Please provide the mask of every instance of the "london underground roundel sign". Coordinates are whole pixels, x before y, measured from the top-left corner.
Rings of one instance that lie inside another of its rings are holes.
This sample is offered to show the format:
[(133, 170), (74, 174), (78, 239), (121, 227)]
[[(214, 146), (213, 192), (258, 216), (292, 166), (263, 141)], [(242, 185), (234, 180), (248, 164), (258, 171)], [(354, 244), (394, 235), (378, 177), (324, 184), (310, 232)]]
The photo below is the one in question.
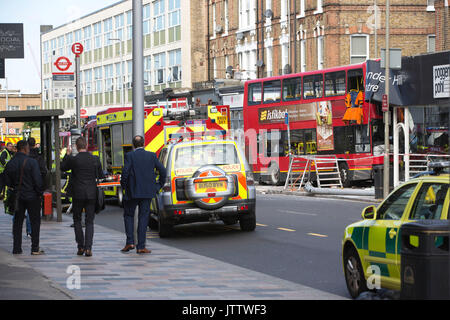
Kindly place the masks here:
[(62, 72), (66, 71), (70, 68), (72, 64), (68, 58), (63, 56), (57, 59), (54, 64), (58, 70)]

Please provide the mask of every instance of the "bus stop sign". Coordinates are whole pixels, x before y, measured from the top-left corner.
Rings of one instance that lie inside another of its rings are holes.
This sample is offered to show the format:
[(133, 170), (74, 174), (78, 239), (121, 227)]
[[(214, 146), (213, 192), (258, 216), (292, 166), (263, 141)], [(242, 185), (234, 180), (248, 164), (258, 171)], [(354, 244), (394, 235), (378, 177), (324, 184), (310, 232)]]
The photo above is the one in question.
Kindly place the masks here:
[(385, 93), (382, 97), (382, 112), (388, 112), (389, 110), (387, 99), (387, 95)]
[(289, 115), (287, 111), (285, 114), (285, 124), (288, 125), (289, 123)]

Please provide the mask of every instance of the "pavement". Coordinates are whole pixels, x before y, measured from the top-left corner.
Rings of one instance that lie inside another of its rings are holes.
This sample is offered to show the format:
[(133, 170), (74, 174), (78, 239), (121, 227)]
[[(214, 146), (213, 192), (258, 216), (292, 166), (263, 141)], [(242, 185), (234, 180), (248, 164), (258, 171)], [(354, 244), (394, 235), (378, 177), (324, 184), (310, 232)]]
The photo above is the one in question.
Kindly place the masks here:
[[(40, 246), (47, 254), (40, 256), (30, 256), (30, 240), (23, 240), (23, 255), (12, 255), (11, 216), (0, 214), (0, 299), (69, 299), (174, 300), (341, 300), (343, 297), (241, 267), (152, 241), (147, 244), (152, 253), (148, 255), (139, 255), (134, 252), (121, 254), (120, 249), (124, 246), (125, 238), (123, 233), (99, 225), (95, 226), (93, 257), (77, 256), (73, 229), (69, 227), (72, 222), (70, 216), (63, 216), (63, 223), (42, 220)], [(150, 231), (147, 238), (151, 238)]]
[[(333, 189), (337, 194), (316, 194), (306, 191), (302, 188), (301, 190), (293, 190), (290, 188), (284, 188), (284, 186), (261, 185), (257, 185), (256, 189), (258, 193), (263, 194), (279, 194), (297, 196), (303, 196), (320, 198), (329, 199), (352, 200), (361, 202), (372, 203), (379, 203), (384, 199), (376, 199), (375, 196), (353, 195), (339, 194), (341, 189)], [(345, 188), (341, 190), (345, 190), (352, 190), (352, 188)], [(334, 192), (329, 188), (325, 188), (331, 192)], [(360, 187), (355, 190), (362, 190)]]

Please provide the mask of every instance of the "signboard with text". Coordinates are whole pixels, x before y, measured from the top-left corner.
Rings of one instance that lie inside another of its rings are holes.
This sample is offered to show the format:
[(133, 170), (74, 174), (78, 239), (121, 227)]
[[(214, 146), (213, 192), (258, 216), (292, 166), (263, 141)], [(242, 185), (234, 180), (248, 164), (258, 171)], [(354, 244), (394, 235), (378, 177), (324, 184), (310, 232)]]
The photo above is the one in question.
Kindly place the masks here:
[(0, 23), (0, 58), (24, 58), (24, 46), (23, 27), (23, 23)]
[(445, 65), (439, 65), (433, 67), (433, 98), (450, 98), (450, 64)]
[(54, 56), (52, 60), (53, 99), (75, 99), (75, 75), (74, 77), (75, 66), (74, 62), (68, 57), (64, 56)]

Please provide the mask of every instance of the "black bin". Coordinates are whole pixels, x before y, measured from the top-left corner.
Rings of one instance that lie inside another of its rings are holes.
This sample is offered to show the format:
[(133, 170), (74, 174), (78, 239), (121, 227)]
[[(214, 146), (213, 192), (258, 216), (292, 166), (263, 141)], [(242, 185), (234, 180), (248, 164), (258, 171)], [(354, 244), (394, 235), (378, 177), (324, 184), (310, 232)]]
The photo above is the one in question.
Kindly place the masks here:
[(450, 256), (449, 252), (450, 220), (424, 220), (403, 224), (401, 230), (401, 299), (442, 300), (446, 300), (450, 299)]
[[(374, 173), (374, 181), (375, 195), (375, 199), (382, 199), (384, 198), (383, 193), (383, 189), (384, 169), (384, 165), (376, 165), (373, 167)], [(393, 168), (394, 167), (390, 166), (389, 171), (389, 192), (393, 190)]]

